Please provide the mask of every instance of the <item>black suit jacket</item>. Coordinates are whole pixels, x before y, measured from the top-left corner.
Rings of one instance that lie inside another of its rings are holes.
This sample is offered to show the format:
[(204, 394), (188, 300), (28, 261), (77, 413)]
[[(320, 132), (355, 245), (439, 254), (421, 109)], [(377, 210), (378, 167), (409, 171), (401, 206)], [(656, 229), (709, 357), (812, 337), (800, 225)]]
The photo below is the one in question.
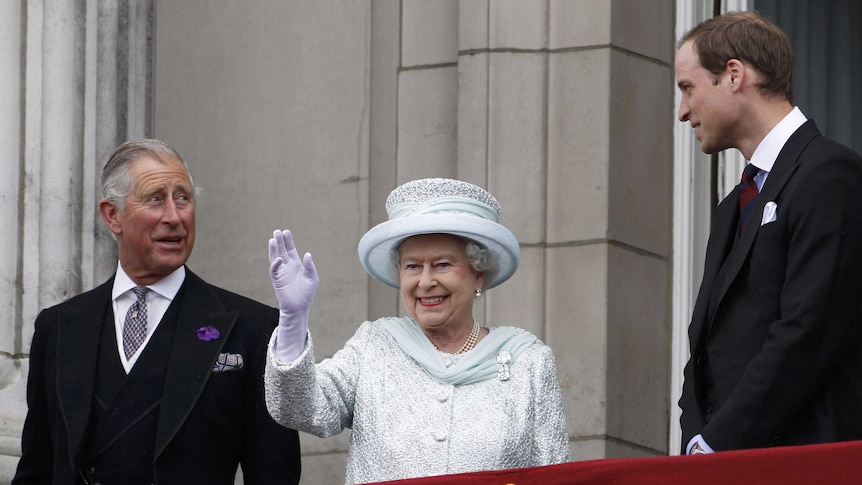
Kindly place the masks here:
[[(279, 318), (277, 310), (206, 283), (187, 269), (182, 289), (178, 321), (171, 350), (164, 356), (168, 361), (155, 436), (153, 468), (156, 484), (233, 484), (237, 466), (241, 464), (245, 484), (298, 484), (300, 472), (299, 444), (297, 432), (276, 424), (267, 413), (263, 392), (263, 376), (266, 343)], [(27, 389), (28, 412), (22, 436), (22, 455), (13, 484), (75, 484), (88, 445), (100, 335), (107, 309), (109, 317), (113, 278), (100, 286), (41, 312), (36, 321), (30, 356), (30, 371)], [(224, 352), (242, 354), (245, 366), (239, 371), (212, 373), (218, 355)], [(221, 337), (210, 341), (197, 339), (197, 330), (205, 325), (217, 328)]]
[[(744, 234), (737, 239), (738, 187), (718, 206), (708, 243), (704, 276), (689, 329), (691, 358), (685, 368), (683, 393), (679, 403), (682, 410), (683, 453), (690, 438), (700, 433), (716, 451), (786, 444), (803, 444), (862, 439), (862, 270), (862, 161), (858, 154), (822, 136), (812, 121), (806, 122), (788, 139), (762, 189)], [(760, 226), (763, 209), (768, 202), (777, 204), (777, 220)]]

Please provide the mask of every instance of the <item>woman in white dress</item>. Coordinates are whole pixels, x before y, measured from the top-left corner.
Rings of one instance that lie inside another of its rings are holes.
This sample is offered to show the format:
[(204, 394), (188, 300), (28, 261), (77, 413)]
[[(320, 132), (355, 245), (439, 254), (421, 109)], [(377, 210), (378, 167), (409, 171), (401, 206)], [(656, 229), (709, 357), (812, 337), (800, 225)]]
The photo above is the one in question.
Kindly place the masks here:
[(385, 202), (389, 220), (371, 229), (361, 239), (358, 250), (362, 266), (375, 278), (398, 289), (408, 316), (385, 318), (362, 324), (352, 338), (333, 357), (315, 364), (307, 316), (319, 282), (310, 253), (300, 260), (289, 231), (276, 231), (269, 243), (272, 282), (281, 310), (280, 322), (270, 341), (265, 378), (267, 406), (272, 417), (282, 425), (325, 438), (351, 428), (346, 480), (349, 484), (478, 471), (546, 465), (571, 461), (571, 452), (553, 352), (535, 336), (515, 326), (486, 326), (473, 319), (473, 304), (485, 291), (504, 282), (516, 271), (520, 254), (515, 235), (498, 223), (500, 207), (494, 196), (474, 185), (453, 179), (421, 179), (397, 187)]

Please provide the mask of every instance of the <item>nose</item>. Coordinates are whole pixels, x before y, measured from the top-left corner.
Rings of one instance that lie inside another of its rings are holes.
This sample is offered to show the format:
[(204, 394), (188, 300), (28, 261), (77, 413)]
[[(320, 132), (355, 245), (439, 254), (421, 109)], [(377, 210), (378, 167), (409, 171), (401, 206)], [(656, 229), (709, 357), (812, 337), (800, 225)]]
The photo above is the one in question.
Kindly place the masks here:
[(436, 286), (436, 280), (433, 276), (430, 266), (425, 266), (422, 271), (419, 282), (419, 287), (424, 290), (428, 290), (435, 286)]
[(180, 221), (179, 209), (175, 200), (169, 198), (163, 206), (164, 210), (162, 216), (162, 220), (167, 223), (172, 224), (178, 224)]
[(689, 121), (690, 110), (689, 106), (685, 100), (681, 100), (679, 108), (678, 117), (679, 121), (684, 122)]

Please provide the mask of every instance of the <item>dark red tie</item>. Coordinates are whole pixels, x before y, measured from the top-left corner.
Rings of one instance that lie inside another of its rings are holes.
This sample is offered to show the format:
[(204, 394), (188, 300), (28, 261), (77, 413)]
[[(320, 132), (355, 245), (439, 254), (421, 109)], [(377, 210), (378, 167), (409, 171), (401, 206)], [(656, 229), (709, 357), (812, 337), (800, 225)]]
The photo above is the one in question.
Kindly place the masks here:
[(753, 178), (761, 171), (757, 167), (749, 163), (744, 169), (739, 186), (740, 190), (739, 203), (740, 210), (739, 229), (740, 236), (744, 230), (753, 209), (754, 203), (759, 192), (757, 185)]

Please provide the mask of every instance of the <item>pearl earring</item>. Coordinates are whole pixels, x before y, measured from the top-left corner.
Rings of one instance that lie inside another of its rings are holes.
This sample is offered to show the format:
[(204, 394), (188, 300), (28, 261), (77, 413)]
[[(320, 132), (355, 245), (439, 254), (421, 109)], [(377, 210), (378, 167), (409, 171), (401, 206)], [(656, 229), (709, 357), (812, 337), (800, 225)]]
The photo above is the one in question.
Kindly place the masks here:
[(476, 288), (475, 295), (474, 297), (476, 301), (482, 298), (482, 288)]

